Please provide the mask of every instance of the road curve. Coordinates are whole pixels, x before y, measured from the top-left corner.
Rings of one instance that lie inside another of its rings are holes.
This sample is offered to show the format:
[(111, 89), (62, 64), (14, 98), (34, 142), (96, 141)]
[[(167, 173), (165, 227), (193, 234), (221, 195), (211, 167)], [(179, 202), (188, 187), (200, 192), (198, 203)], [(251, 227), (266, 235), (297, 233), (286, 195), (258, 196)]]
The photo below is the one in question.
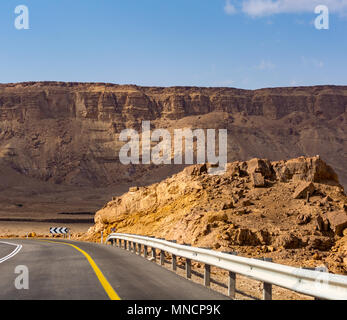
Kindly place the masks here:
[[(68, 300), (105, 300), (118, 297), (123, 300), (218, 300), (227, 299), (227, 297), (183, 278), (168, 270), (156, 264), (122, 249), (93, 243), (69, 241), (21, 240), (0, 240), (0, 259), (11, 254), (17, 247), (10, 244), (21, 246), (21, 250), (2, 263), (0, 263), (0, 300), (55, 300), (59, 299)], [(27, 267), (29, 271), (29, 289), (18, 290), (15, 286), (15, 280), (18, 275), (14, 270), (19, 264)]]

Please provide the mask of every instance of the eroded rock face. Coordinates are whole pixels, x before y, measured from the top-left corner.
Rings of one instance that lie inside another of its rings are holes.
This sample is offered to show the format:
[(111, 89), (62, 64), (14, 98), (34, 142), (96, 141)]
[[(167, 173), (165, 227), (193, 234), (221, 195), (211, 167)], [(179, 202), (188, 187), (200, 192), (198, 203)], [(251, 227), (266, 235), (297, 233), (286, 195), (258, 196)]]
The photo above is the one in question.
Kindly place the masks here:
[[(250, 91), (228, 88), (207, 88), (185, 87), (161, 88), (140, 87), (133, 85), (123, 86), (99, 83), (90, 83), (32, 82), (34, 83), (0, 84), (0, 160), (20, 173), (42, 180), (62, 184), (85, 186), (103, 186), (138, 180), (150, 171), (148, 166), (124, 166), (119, 163), (118, 154), (122, 144), (118, 141), (119, 133), (126, 128), (141, 130), (141, 120), (150, 120), (153, 128), (166, 128), (170, 130), (191, 127), (195, 128), (228, 129), (228, 138), (230, 145), (228, 152), (229, 162), (241, 159), (246, 160), (254, 156), (269, 158), (275, 160), (301, 155), (313, 156), (319, 154), (336, 168), (343, 183), (347, 183), (347, 174), (345, 170), (346, 159), (340, 151), (346, 149), (346, 125), (347, 87), (328, 86), (297, 88), (279, 88)], [(305, 165), (307, 170), (316, 165), (315, 176), (309, 179), (316, 182), (331, 178), (319, 161), (311, 164), (297, 162), (286, 164), (286, 172), (273, 168), (283, 181), (299, 178), (297, 170), (302, 171), (301, 165)], [(256, 161), (250, 165), (250, 170), (266, 170), (267, 164)], [(264, 179), (269, 179), (274, 173), (268, 172)]]
[[(272, 162), (265, 159), (255, 159), (230, 163), (224, 175), (216, 176), (207, 174), (209, 165), (199, 165), (188, 167), (181, 172), (159, 183), (150, 186), (130, 189), (128, 193), (116, 198), (95, 214), (95, 227), (89, 230), (88, 239), (98, 238), (100, 231), (107, 233), (113, 228), (120, 232), (149, 235), (203, 247), (208, 246), (219, 250), (263, 250), (262, 252), (281, 252), (281, 250), (300, 250), (305, 254), (319, 250), (327, 254), (335, 242), (336, 225), (329, 222), (333, 213), (345, 203), (347, 199), (334, 171), (318, 157), (311, 158), (299, 158), (286, 161)], [(267, 184), (254, 186), (253, 174), (260, 175)], [(290, 171), (295, 166), (295, 172), (283, 182), (283, 177), (277, 173)], [(324, 177), (324, 183), (317, 182), (317, 172)], [(309, 190), (311, 201), (307, 201), (306, 194)], [(344, 226), (338, 223), (341, 233)]]
[(299, 180), (313, 182), (318, 182), (333, 181), (338, 182), (337, 176), (333, 169), (327, 165), (327, 163), (321, 160), (320, 156), (316, 156), (308, 160), (304, 157), (299, 158), (286, 161), (280, 161), (273, 166), (275, 172), (280, 181), (285, 182), (290, 180), (299, 181)]

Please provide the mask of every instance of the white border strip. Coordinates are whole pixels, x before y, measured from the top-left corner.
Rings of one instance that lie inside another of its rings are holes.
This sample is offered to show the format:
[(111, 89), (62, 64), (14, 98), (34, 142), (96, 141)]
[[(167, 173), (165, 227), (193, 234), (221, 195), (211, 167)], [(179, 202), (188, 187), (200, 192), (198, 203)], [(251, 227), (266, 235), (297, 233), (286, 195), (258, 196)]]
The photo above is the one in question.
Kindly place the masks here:
[(1, 243), (9, 245), (16, 246), (16, 248), (8, 255), (0, 259), (0, 264), (11, 258), (17, 254), (22, 248), (22, 245), (19, 245), (7, 242), (0, 242)]

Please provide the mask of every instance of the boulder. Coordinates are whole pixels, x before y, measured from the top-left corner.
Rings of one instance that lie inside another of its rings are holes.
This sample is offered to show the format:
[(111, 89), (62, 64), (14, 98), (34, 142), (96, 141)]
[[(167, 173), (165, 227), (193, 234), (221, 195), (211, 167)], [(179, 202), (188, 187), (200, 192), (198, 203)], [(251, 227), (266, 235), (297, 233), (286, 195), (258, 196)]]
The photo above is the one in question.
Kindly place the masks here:
[(244, 200), (243, 200), (241, 204), (242, 204), (243, 207), (247, 207), (253, 205), (253, 203), (248, 199)]
[(247, 163), (247, 171), (249, 175), (254, 175), (252, 174), (257, 173), (264, 177), (264, 178), (271, 179), (273, 178), (274, 174), (271, 163), (270, 161), (266, 159), (261, 159), (256, 158), (249, 160)]
[(232, 201), (225, 201), (227, 202), (223, 202), (221, 205), (221, 210), (226, 210), (234, 208), (234, 205)]
[(325, 251), (330, 250), (334, 243), (334, 241), (329, 237), (314, 236), (310, 236), (308, 240), (308, 248), (310, 249), (314, 249), (322, 251)]
[(251, 246), (262, 244), (261, 243), (258, 238), (257, 235), (250, 230), (246, 228), (238, 228), (240, 229), (232, 230), (230, 232), (230, 240), (233, 245), (237, 245), (244, 246), (246, 245)]
[(301, 214), (297, 217), (297, 221), (298, 225), (304, 225), (308, 224), (311, 220), (311, 215), (309, 214)]
[(316, 223), (316, 229), (321, 232), (327, 232), (329, 229), (329, 222), (325, 216), (324, 218), (320, 215), (316, 217), (315, 225)]
[(328, 195), (322, 199), (323, 204), (324, 203), (327, 203), (333, 201), (331, 197)]
[(308, 194), (311, 195), (314, 193), (315, 189), (314, 184), (311, 182), (304, 182), (299, 185), (294, 192), (293, 197), (295, 199), (300, 199), (307, 198)]
[(207, 172), (207, 165), (205, 164), (199, 164), (201, 165), (196, 165), (190, 166), (184, 169), (185, 173), (189, 176), (198, 176), (202, 175), (202, 174)]
[(291, 233), (286, 233), (288, 234), (283, 234), (277, 237), (274, 244), (276, 248), (277, 247), (282, 247), (286, 249), (293, 249), (300, 248), (302, 245), (302, 240), (298, 238), (298, 237)]
[(264, 177), (261, 173), (255, 172), (251, 174), (252, 184), (254, 188), (258, 188), (265, 187), (265, 179)]
[(341, 236), (343, 235), (343, 231), (346, 227), (347, 229), (347, 213), (344, 211), (334, 211), (332, 212), (327, 212), (327, 218), (330, 224), (330, 228), (338, 235)]

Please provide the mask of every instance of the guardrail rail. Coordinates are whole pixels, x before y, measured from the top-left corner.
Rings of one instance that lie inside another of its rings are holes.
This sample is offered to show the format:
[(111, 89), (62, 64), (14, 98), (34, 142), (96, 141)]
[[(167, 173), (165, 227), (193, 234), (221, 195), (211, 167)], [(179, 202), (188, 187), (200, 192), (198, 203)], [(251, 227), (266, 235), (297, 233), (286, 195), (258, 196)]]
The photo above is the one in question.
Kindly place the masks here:
[[(211, 266), (213, 266), (229, 271), (228, 290), (228, 296), (233, 299), (235, 298), (236, 288), (236, 273), (255, 280), (263, 282), (263, 300), (272, 300), (272, 286), (274, 285), (299, 293), (319, 299), (336, 300), (347, 300), (347, 276), (338, 275), (320, 271), (293, 267), (274, 263), (269, 261), (263, 261), (256, 259), (241, 257), (231, 253), (225, 253), (203, 248), (194, 247), (178, 244), (174, 241), (168, 241), (161, 239), (130, 234), (112, 233), (107, 238), (105, 243), (110, 242), (112, 245), (129, 250), (141, 255), (143, 250), (144, 259), (150, 256), (152, 260), (157, 261), (157, 250), (160, 251), (159, 258), (160, 264), (164, 266), (165, 260), (165, 252), (171, 254), (172, 258), (171, 264), (173, 272), (177, 270), (177, 257), (181, 257), (186, 259), (185, 267), (186, 273), (186, 277), (190, 280), (192, 272), (191, 264), (192, 260), (204, 264), (204, 285), (210, 288), (211, 278)], [(151, 254), (147, 251), (151, 247)]]

